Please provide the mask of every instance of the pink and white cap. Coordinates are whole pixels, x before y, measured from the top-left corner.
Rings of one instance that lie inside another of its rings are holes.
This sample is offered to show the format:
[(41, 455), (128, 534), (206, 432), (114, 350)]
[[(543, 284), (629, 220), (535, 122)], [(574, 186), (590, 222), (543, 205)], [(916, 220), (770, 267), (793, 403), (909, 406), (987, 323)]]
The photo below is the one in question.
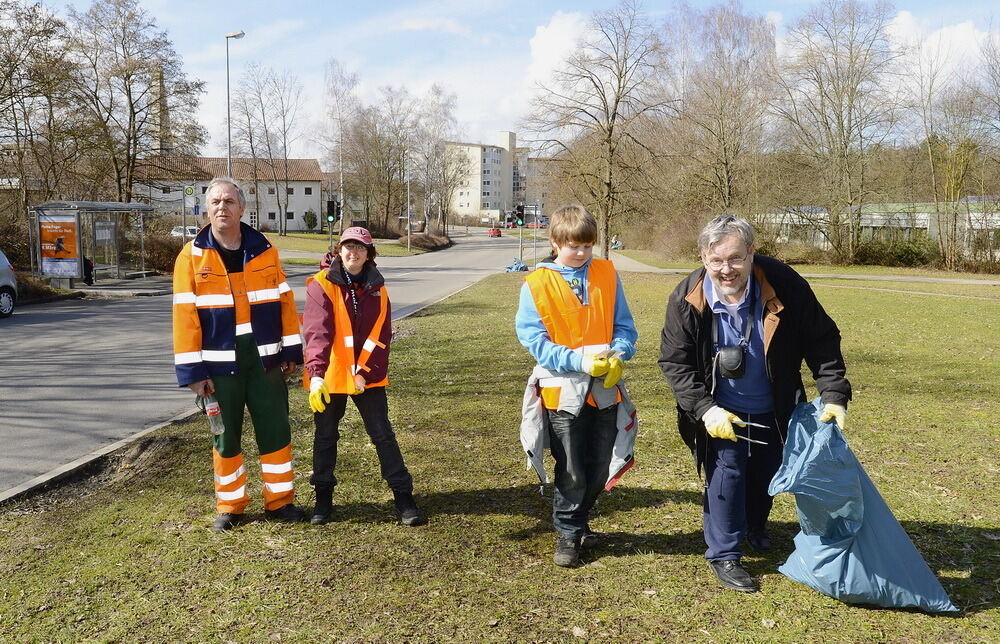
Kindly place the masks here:
[(344, 231), (341, 237), (341, 242), (345, 242), (349, 240), (355, 240), (369, 246), (373, 246), (373, 240), (369, 231), (363, 227), (357, 226), (353, 226), (344, 230)]

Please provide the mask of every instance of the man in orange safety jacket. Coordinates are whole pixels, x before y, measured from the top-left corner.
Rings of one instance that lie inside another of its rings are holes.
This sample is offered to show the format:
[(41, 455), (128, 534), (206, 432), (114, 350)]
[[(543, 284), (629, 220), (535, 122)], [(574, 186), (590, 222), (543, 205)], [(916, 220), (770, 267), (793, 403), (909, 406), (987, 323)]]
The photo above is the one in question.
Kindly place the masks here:
[(294, 296), (286, 281), (277, 252), (262, 234), (240, 221), (247, 201), (237, 182), (225, 177), (213, 179), (205, 193), (209, 225), (184, 246), (174, 265), (173, 334), (175, 365), (179, 386), (189, 386), (199, 397), (214, 393), (220, 406), (226, 431), (214, 437), (213, 464), (218, 515), (212, 529), (221, 533), (242, 522), (249, 499), (241, 443), (244, 407), (250, 410), (260, 457), (266, 518), (284, 521), (305, 521), (306, 514), (293, 504), (294, 487), (286, 378), (302, 363), (303, 356)]

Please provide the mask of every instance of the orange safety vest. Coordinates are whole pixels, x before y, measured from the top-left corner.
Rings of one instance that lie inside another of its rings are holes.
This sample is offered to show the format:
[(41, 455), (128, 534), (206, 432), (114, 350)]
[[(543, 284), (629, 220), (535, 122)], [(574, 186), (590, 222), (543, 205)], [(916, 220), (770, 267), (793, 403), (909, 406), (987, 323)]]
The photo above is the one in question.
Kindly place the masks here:
[[(558, 271), (545, 268), (536, 269), (525, 278), (541, 320), (551, 340), (584, 355), (596, 354), (609, 348), (612, 339), (617, 281), (615, 270), (612, 261), (595, 258), (591, 260), (588, 271), (588, 304), (584, 305), (566, 281)], [(541, 396), (546, 409), (558, 409), (561, 387), (555, 386), (541, 387)], [(594, 405), (592, 397), (588, 395), (588, 403)]]
[[(330, 393), (351, 393), (355, 391), (354, 374), (370, 371), (366, 364), (376, 346), (384, 349), (386, 345), (379, 341), (384, 323), (387, 317), (389, 298), (385, 286), (380, 287), (380, 311), (377, 319), (366, 339), (360, 353), (355, 361), (354, 334), (350, 317), (339, 287), (326, 278), (328, 270), (324, 269), (308, 280), (316, 280), (333, 304), (334, 316), (334, 335), (330, 353), (329, 365), (324, 375), (324, 379)], [(366, 387), (388, 386), (388, 375), (380, 381), (367, 383)]]

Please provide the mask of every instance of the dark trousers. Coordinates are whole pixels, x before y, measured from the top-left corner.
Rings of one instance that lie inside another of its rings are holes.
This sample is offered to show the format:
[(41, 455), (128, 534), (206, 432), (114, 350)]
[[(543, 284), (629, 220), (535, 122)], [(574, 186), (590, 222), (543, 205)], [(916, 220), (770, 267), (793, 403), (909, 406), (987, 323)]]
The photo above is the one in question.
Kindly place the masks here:
[(741, 440), (733, 441), (709, 437), (705, 471), (707, 488), (704, 492), (703, 505), (704, 536), (708, 547), (705, 556), (709, 561), (741, 559), (742, 552), (739, 545), (749, 531), (763, 530), (774, 500), (767, 492), (770, 481), (781, 465), (782, 447), (773, 413), (750, 415), (734, 411), (743, 419), (768, 425), (767, 429), (733, 425), (737, 434), (757, 440), (767, 441), (767, 446)]
[(576, 539), (582, 536), (588, 527), (589, 512), (606, 483), (614, 445), (617, 434), (617, 404), (599, 411), (596, 407), (585, 404), (577, 417), (563, 411), (547, 410), (550, 427), (550, 448), (555, 461), (555, 488), (553, 496), (553, 521), (556, 532), (562, 537)]
[[(368, 434), (379, 459), (382, 476), (393, 492), (412, 492), (413, 487), (412, 478), (406, 467), (388, 416), (387, 396), (384, 387), (371, 387), (359, 395), (351, 396), (361, 416)], [(334, 474), (337, 458), (337, 444), (340, 436), (339, 424), (345, 413), (348, 394), (331, 394), (331, 401), (322, 413), (314, 413), (315, 430), (313, 458), (313, 473), (309, 482), (316, 488), (332, 489), (338, 482)]]
[(263, 369), (254, 337), (249, 334), (237, 336), (236, 346), (238, 373), (234, 375), (217, 375), (212, 377), (223, 418), (225, 429), (224, 433), (213, 437), (215, 449), (226, 459), (242, 453), (241, 442), (245, 409), (249, 410), (260, 455), (268, 454), (288, 446), (292, 440), (288, 415), (289, 410), (287, 384), (280, 368), (276, 366), (267, 372)]

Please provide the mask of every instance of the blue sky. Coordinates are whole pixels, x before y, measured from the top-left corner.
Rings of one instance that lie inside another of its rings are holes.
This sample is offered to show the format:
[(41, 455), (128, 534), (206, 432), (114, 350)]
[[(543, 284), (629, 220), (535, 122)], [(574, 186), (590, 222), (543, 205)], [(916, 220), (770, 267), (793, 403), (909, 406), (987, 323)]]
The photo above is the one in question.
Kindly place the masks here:
[[(249, 61), (295, 72), (304, 86), (303, 134), (296, 153), (307, 157), (320, 155), (311, 138), (323, 113), (323, 74), (326, 61), (335, 57), (360, 77), (359, 93), (364, 100), (373, 101), (380, 86), (405, 86), (414, 94), (422, 94), (433, 82), (458, 95), (458, 118), (466, 140), (493, 142), (501, 130), (514, 128), (526, 105), (534, 79), (544, 76), (570, 50), (593, 11), (615, 6), (611, 0), (464, 0), (364, 1), (142, 0), (142, 4), (172, 39), (189, 75), (207, 81), (199, 118), (212, 137), (202, 153), (221, 156), (225, 149), (225, 33), (241, 29), (247, 33), (245, 39), (230, 41), (230, 67), (234, 84)], [(950, 48), (967, 48), (992, 26), (1000, 28), (1000, 2), (971, 0), (962, 3), (921, 0), (895, 4), (901, 30), (925, 38), (938, 31)], [(742, 3), (746, 9), (769, 17), (777, 26), (779, 34), (808, 8), (809, 4), (787, 0), (757, 0)], [(674, 3), (645, 1), (644, 7), (655, 19), (668, 13)], [(90, 3), (77, 0), (67, 3), (83, 9)], [(691, 6), (702, 7), (715, 3), (692, 0)]]

